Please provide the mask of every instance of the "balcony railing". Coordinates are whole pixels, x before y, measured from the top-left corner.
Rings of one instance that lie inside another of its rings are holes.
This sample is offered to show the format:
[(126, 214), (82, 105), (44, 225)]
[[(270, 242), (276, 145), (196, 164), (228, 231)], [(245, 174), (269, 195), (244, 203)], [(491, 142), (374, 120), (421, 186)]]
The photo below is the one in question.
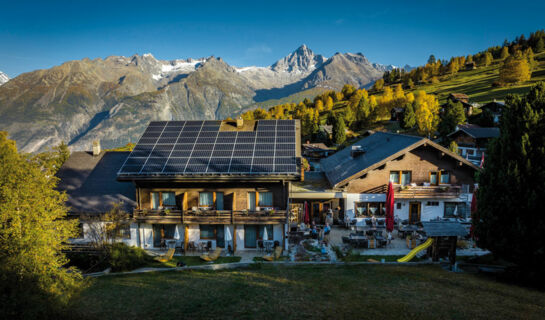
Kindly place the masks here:
[(456, 198), (460, 196), (462, 188), (459, 186), (403, 186), (401, 187), (397, 187), (395, 191), (395, 198), (406, 199), (414, 199), (437, 198)]
[(191, 210), (165, 210), (135, 209), (133, 213), (135, 219), (142, 221), (155, 222), (175, 222), (185, 224), (268, 224), (285, 223), (287, 211), (285, 210), (257, 211), (250, 211), (242, 210), (238, 211), (226, 210), (199, 210), (195, 211)]

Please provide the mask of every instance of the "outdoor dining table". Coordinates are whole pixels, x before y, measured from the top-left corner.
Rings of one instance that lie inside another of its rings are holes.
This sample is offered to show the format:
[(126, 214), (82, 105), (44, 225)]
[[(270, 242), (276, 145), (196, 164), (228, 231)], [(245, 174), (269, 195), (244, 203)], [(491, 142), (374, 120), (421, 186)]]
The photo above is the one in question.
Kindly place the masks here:
[(407, 235), (420, 230), (420, 227), (419, 227), (415, 225), (407, 225), (405, 226), (401, 226), (403, 227), (399, 228), (398, 232), (401, 233), (402, 237), (406, 237)]
[(274, 245), (274, 241), (272, 240), (263, 240), (263, 244), (265, 248), (266, 252), (271, 252)]

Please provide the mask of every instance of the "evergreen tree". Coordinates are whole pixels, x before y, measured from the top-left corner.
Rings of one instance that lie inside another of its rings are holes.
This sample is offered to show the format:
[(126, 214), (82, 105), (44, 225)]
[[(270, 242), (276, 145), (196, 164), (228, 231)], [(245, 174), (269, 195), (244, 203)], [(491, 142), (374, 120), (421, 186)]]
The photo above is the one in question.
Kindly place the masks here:
[(341, 144), (345, 142), (346, 140), (346, 126), (344, 120), (342, 116), (338, 116), (335, 118), (335, 122), (332, 129), (333, 137), (335, 143), (337, 144)]
[(535, 52), (538, 53), (542, 52), (545, 48), (545, 46), (544, 39), (540, 37), (535, 46)]
[(441, 120), (438, 127), (439, 132), (445, 143), (446, 143), (447, 135), (454, 131), (457, 126), (466, 122), (466, 118), (464, 109), (462, 103), (458, 102), (455, 103), (450, 99), (445, 107), (445, 110), (441, 116)]
[(426, 62), (429, 64), (434, 64), (436, 63), (436, 59), (434, 55), (432, 53), (429, 57), (428, 61)]
[(508, 107), (503, 112), (500, 122), (500, 136), (489, 144), (483, 170), (478, 177), (479, 186), (478, 195), (478, 214), (473, 220), (475, 233), (480, 247), (490, 250), (495, 256), (517, 264), (530, 278), (541, 273), (545, 268), (545, 217), (543, 205), (545, 194), (545, 83), (539, 83), (524, 97), (509, 95), (506, 100)]
[(10, 318), (16, 315), (22, 318), (46, 318), (50, 312), (66, 303), (84, 284), (81, 274), (76, 269), (64, 267), (68, 261), (62, 250), (66, 249), (69, 238), (75, 237), (77, 220), (67, 219), (66, 195), (56, 190), (57, 178), (42, 169), (42, 165), (18, 153), (14, 141), (8, 140), (6, 132), (0, 132), (0, 283), (0, 310)]
[(403, 119), (403, 128), (408, 129), (412, 129), (416, 124), (416, 117), (414, 112), (414, 108), (412, 103), (410, 103), (406, 105)]

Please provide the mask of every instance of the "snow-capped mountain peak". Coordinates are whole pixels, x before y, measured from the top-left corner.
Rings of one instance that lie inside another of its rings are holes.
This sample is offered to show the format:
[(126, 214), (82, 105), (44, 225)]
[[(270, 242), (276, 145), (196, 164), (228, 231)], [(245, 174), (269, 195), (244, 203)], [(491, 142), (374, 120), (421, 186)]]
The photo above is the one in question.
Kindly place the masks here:
[(0, 71), (0, 85), (1, 85), (7, 82), (8, 80), (9, 82), (9, 77), (4, 73)]
[(271, 69), (278, 72), (282, 71), (287, 72), (295, 72), (306, 73), (311, 72), (322, 65), (327, 59), (321, 55), (315, 55), (313, 51), (304, 44), (298, 48), (287, 56), (279, 60), (272, 65)]

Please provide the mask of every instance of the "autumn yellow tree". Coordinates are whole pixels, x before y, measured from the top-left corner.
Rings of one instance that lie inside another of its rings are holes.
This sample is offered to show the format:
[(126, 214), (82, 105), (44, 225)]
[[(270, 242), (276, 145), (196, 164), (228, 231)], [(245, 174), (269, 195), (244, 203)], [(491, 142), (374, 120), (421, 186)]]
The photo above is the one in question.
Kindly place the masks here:
[(507, 84), (522, 82), (530, 80), (531, 76), (530, 66), (527, 59), (521, 56), (519, 57), (510, 56), (506, 58), (499, 71), (500, 82)]
[(500, 55), (500, 59), (504, 60), (505, 59), (509, 56), (509, 52), (507, 47), (504, 46), (501, 51)]
[(436, 97), (433, 95), (426, 94), (426, 91), (420, 90), (415, 93), (415, 101), (414, 99), (416, 121), (418, 130), (419, 133), (428, 137), (431, 137), (436, 131), (440, 120), (439, 115), (439, 105)]
[(319, 111), (320, 112), (324, 110), (324, 105), (321, 99), (317, 99), (315, 102), (315, 109)]
[(383, 79), (379, 79), (374, 83), (373, 88), (375, 91), (379, 91), (383, 89), (384, 85), (384, 81)]
[(326, 100), (325, 107), (326, 110), (332, 110), (333, 108), (334, 103), (332, 97), (330, 96), (328, 96)]

